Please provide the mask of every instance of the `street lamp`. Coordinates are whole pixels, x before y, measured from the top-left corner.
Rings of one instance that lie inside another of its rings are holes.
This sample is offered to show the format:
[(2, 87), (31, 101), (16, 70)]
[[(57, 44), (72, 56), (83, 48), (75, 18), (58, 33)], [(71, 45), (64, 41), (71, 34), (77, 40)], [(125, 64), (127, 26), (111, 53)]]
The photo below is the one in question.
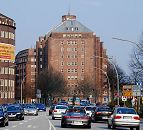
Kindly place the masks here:
[(106, 59), (109, 59), (110, 62), (113, 66), (116, 73), (117, 83), (117, 104), (119, 107), (120, 103), (120, 95), (119, 82), (119, 77), (118, 72), (116, 66), (113, 62), (113, 61), (110, 60), (113, 58), (107, 58), (98, 56), (94, 56), (94, 57)]
[(143, 47), (141, 48), (138, 43), (135, 42), (130, 40), (120, 38), (114, 37), (112, 37), (112, 39), (121, 41), (130, 43), (135, 45), (140, 49), (143, 51)]
[(20, 101), (22, 105), (23, 101), (22, 98), (23, 100), (23, 89), (22, 91), (23, 87), (22, 88), (24, 81), (26, 77), (25, 75), (24, 78), (22, 80), (20, 90), (21, 90), (20, 93)]
[[(125, 39), (114, 37), (112, 37), (112, 39), (121, 41), (130, 43), (136, 45), (136, 46), (139, 50), (143, 51), (143, 47), (139, 46), (139, 44), (133, 41)], [(140, 111), (140, 98), (139, 96), (138, 107), (138, 111)]]
[(107, 78), (108, 86), (109, 87), (108, 92), (108, 104), (111, 100), (110, 95), (110, 89), (111, 91), (110, 85), (109, 78), (107, 74), (104, 70), (97, 67), (93, 67), (97, 69), (98, 69), (104, 73), (102, 74), (105, 74)]

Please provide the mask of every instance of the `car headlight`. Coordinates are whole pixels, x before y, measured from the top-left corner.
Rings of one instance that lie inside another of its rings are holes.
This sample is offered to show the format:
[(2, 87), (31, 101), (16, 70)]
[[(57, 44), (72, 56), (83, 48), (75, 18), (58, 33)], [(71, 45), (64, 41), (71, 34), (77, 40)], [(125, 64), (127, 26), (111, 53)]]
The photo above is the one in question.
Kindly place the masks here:
[(0, 119), (3, 119), (5, 117), (0, 117)]
[(22, 113), (18, 113), (16, 114), (20, 114)]

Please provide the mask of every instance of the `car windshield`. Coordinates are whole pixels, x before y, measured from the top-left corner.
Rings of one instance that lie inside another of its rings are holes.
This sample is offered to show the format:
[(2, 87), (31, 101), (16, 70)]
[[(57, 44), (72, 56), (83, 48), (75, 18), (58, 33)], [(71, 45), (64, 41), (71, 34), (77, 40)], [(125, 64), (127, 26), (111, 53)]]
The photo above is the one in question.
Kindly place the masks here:
[(118, 110), (117, 108), (117, 113), (120, 114), (136, 114), (136, 111), (134, 109), (124, 108), (119, 108)]
[(7, 109), (7, 111), (11, 111), (20, 110), (20, 107), (16, 106), (8, 106)]
[(30, 108), (35, 109), (37, 108), (33, 105), (26, 105), (25, 108)]
[(98, 111), (102, 111), (100, 112), (105, 111), (111, 111), (111, 108), (107, 107), (101, 107), (103, 108), (98, 108)]
[(92, 107), (86, 107), (86, 110), (91, 111), (92, 111), (96, 108)]
[(67, 107), (65, 106), (56, 106), (56, 109), (67, 109)]

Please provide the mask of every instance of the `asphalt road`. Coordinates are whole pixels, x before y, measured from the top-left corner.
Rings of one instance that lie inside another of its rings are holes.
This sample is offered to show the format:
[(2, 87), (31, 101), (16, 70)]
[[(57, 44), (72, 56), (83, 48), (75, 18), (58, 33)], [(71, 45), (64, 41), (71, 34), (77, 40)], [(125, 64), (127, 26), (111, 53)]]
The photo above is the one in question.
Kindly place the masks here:
[[(50, 115), (49, 117), (47, 112), (40, 112), (38, 116), (25, 116), (25, 119), (22, 121), (9, 121), (9, 126), (4, 127), (0, 127), (0, 130), (80, 130), (83, 128), (61, 128), (60, 124), (60, 120), (52, 120)], [(96, 123), (92, 123), (92, 128), (90, 129), (85, 128), (87, 129), (85, 130), (108, 130), (107, 125), (105, 122), (100, 122)], [(121, 129), (117, 129), (120, 130), (130, 130), (126, 128), (119, 128)], [(141, 130), (143, 130), (143, 121), (141, 124)]]

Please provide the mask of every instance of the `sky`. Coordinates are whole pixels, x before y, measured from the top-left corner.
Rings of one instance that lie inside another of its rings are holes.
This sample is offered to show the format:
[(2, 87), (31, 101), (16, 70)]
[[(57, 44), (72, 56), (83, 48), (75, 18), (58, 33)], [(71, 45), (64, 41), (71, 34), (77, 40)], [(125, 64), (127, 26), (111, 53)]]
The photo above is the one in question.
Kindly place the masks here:
[(16, 55), (20, 51), (29, 48), (33, 48), (36, 44), (37, 39), (38, 40), (39, 36), (43, 36), (49, 32), (53, 28), (61, 22), (61, 16), (67, 14), (70, 9), (70, 13), (77, 16), (77, 20), (90, 29), (99, 37), (103, 43), (109, 57), (113, 57), (114, 61), (128, 74), (130, 73), (129, 64), (131, 56), (133, 50), (136, 46), (127, 42), (118, 41), (111, 38), (116, 37), (133, 41), (137, 43), (139, 42), (141, 35), (143, 31), (143, 0), (0, 0), (0, 13), (1, 13), (15, 20), (16, 24)]

